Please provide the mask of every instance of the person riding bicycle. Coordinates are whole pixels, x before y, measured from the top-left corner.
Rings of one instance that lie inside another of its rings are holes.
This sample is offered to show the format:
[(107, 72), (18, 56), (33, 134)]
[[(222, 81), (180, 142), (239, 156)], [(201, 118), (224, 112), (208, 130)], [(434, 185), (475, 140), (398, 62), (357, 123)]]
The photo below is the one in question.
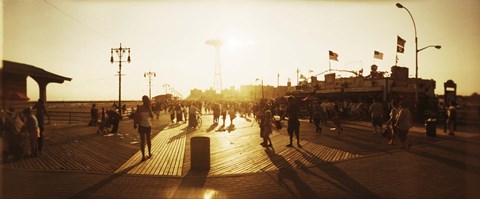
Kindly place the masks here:
[(196, 104), (191, 104), (190, 108), (189, 109), (189, 125), (187, 126), (192, 127), (198, 126), (197, 125), (197, 114), (200, 114), (199, 109), (194, 105)]

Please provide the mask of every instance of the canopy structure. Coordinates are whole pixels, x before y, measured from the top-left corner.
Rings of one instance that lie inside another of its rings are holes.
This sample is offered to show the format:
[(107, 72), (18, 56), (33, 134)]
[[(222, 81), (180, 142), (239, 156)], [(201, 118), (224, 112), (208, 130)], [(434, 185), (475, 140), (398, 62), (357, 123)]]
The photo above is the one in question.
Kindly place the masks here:
[[(42, 100), (46, 103), (46, 87), (48, 83), (62, 83), (66, 80), (71, 82), (72, 78), (66, 77), (49, 72), (41, 68), (26, 64), (5, 60), (3, 60), (3, 68), (1, 68), (0, 77), (1, 82), (0, 85), (1, 96), (3, 101), (25, 101), (29, 99), (26, 95), (26, 79), (28, 75), (37, 82), (39, 86), (39, 95)], [(5, 102), (3, 104), (5, 107)]]

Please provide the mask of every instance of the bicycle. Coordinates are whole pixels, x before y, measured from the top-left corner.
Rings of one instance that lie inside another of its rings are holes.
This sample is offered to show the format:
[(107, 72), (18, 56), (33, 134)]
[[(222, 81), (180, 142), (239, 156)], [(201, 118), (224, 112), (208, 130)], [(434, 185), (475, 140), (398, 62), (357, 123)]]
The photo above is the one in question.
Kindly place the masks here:
[(200, 116), (202, 115), (198, 113), (196, 114), (195, 115), (196, 124), (189, 124), (189, 128), (195, 128), (200, 129), (202, 125), (202, 118)]

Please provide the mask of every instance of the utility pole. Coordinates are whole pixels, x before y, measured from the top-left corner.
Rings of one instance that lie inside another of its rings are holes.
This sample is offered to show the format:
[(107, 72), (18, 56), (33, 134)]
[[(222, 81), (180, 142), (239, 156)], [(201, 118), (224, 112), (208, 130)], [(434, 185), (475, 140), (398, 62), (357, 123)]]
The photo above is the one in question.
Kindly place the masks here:
[[(111, 54), (110, 63), (113, 64), (114, 62), (118, 62), (119, 64), (119, 69), (118, 73), (119, 79), (119, 93), (118, 108), (120, 115), (121, 113), (121, 107), (122, 109), (121, 102), (121, 76), (122, 76), (121, 72), (122, 62), (126, 62), (129, 63), (131, 62), (130, 53), (130, 48), (122, 48), (121, 43), (119, 48), (111, 48)], [(123, 55), (128, 51), (128, 56), (127, 61), (123, 61), (122, 59)], [(118, 57), (118, 61), (115, 61), (113, 57), (113, 52), (115, 51), (119, 58)]]
[(156, 77), (156, 73), (154, 72), (150, 72), (150, 69), (149, 72), (145, 72), (144, 75), (144, 77), (148, 76), (149, 80), (149, 97), (151, 100), (151, 80), (153, 74), (153, 77)]

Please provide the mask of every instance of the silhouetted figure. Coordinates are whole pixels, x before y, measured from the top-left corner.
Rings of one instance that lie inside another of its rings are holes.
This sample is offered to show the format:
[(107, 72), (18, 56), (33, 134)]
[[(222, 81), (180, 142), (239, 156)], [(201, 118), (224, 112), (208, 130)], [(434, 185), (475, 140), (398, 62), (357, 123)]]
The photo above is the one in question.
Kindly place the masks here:
[(318, 133), (321, 133), (322, 129), (321, 125), (320, 124), (322, 118), (321, 118), (323, 113), (322, 109), (319, 103), (315, 101), (313, 104), (313, 121), (315, 125), (317, 134)]
[(386, 128), (391, 128), (391, 132), (392, 132), (391, 138), (389, 142), (390, 145), (393, 145), (396, 137), (397, 135), (397, 131), (395, 126), (394, 126), (396, 123), (397, 117), (399, 110), (398, 103), (396, 100), (392, 100), (391, 104), (391, 108), (389, 116), (390, 117), (386, 124)]
[(270, 136), (272, 133), (272, 125), (271, 121), (272, 117), (272, 114), (270, 110), (266, 110), (264, 116), (264, 117), (262, 120), (262, 126), (261, 124), (262, 132), (262, 137), (264, 141), (262, 142), (264, 143), (263, 146), (266, 146), (273, 147), (272, 142), (270, 138)]
[(123, 104), (122, 107), (122, 114), (124, 114), (125, 113), (127, 109), (126, 104)]
[(224, 106), (222, 106), (221, 113), (223, 122), (222, 126), (225, 126), (225, 124), (227, 113), (227, 108), (224, 104)]
[(175, 106), (176, 122), (179, 123), (183, 122), (183, 113), (181, 104), (177, 104), (176, 108)]
[(106, 115), (105, 108), (102, 108), (101, 115), (100, 124), (98, 125), (97, 132), (98, 133), (102, 132), (103, 133), (107, 132), (110, 125), (108, 123), (108, 119), (107, 121)]
[(118, 131), (118, 127), (120, 120), (120, 114), (116, 111), (112, 110), (108, 110), (110, 111), (107, 111), (108, 120), (109, 120), (112, 127), (111, 133), (117, 133)]
[(397, 115), (395, 126), (397, 129), (400, 140), (402, 143), (401, 148), (406, 149), (410, 149), (411, 145), (408, 141), (408, 134), (409, 130), (412, 126), (411, 121), (412, 123), (412, 118), (411, 113), (406, 104), (405, 101), (401, 101), (399, 111)]
[(168, 109), (168, 111), (170, 115), (171, 123), (174, 123), (175, 115), (175, 107), (172, 105), (170, 105)]
[(230, 126), (232, 127), (236, 126), (233, 123), (233, 121), (236, 117), (236, 111), (234, 106), (233, 105), (228, 108), (228, 112), (230, 119)]
[(377, 127), (381, 128), (380, 129), (380, 132), (382, 132), (383, 118), (384, 110), (383, 105), (376, 100), (374, 99), (369, 109), (370, 114), (371, 112), (371, 117), (372, 125), (374, 129), (373, 135), (377, 134)]
[(342, 122), (342, 112), (343, 112), (342, 108), (339, 107), (337, 103), (335, 103), (333, 108), (332, 115), (332, 119), (336, 127), (336, 131), (337, 129), (339, 134), (340, 133), (343, 132), (343, 127), (341, 126)]
[(296, 135), (298, 148), (302, 146), (300, 145), (299, 132), (300, 125), (299, 118), (299, 106), (295, 98), (291, 97), (288, 100), (288, 105), (286, 109), (286, 111), (284, 115), (288, 117), (288, 124), (287, 131), (289, 135), (290, 139), (290, 143), (286, 146), (288, 147), (292, 147), (293, 137), (294, 133)]
[(201, 114), (199, 113), (199, 109), (194, 105), (196, 104), (192, 103), (189, 109), (189, 121), (188, 126), (194, 128), (197, 126), (197, 114)]
[[(23, 122), (21, 122), (20, 115), (17, 113), (13, 107), (9, 107), (6, 112), (2, 117), (2, 122), (3, 124), (1, 130), (3, 131), (1, 136), (2, 144), (1, 143), (2, 151), (2, 156), (3, 162), (7, 162), (10, 155), (13, 155), (15, 159), (20, 159), (22, 154), (22, 148), (20, 144), (20, 131), (23, 125)], [(16, 121), (20, 120), (19, 122)]]
[(140, 135), (141, 144), (140, 144), (142, 155), (142, 161), (146, 160), (145, 159), (145, 140), (147, 145), (149, 153), (149, 159), (152, 155), (151, 150), (151, 128), (152, 124), (150, 118), (153, 118), (153, 114), (151, 106), (150, 100), (147, 96), (143, 96), (142, 99), (143, 105), (139, 107), (138, 108), (135, 114), (134, 119), (134, 129), (135, 127), (136, 129), (138, 125), (138, 131)]
[(38, 139), (38, 152), (41, 153), (42, 153), (43, 148), (44, 136), (44, 114), (46, 114), (49, 122), (50, 124), (50, 116), (44, 103), (42, 99), (39, 99), (37, 103), (34, 105), (33, 109), (37, 110), (35, 115), (38, 123), (38, 126), (40, 130), (40, 136)]
[(38, 148), (38, 140), (40, 132), (38, 125), (37, 119), (36, 118), (31, 112), (30, 108), (28, 108), (22, 111), (25, 118), (24, 130), (25, 130), (28, 136), (30, 143), (30, 154), (33, 158), (37, 156)]
[(455, 126), (456, 120), (456, 106), (455, 108), (456, 103), (454, 102), (450, 102), (450, 103), (446, 111), (447, 111), (447, 126), (449, 131), (449, 135), (454, 135)]
[(92, 107), (90, 111), (91, 119), (89, 123), (90, 126), (96, 126), (98, 122), (99, 117), (98, 113), (98, 109), (96, 108), (96, 104), (92, 104)]
[(214, 103), (212, 108), (213, 114), (213, 123), (218, 124), (219, 122), (220, 112), (220, 108), (219, 104), (215, 103), (215, 105)]

